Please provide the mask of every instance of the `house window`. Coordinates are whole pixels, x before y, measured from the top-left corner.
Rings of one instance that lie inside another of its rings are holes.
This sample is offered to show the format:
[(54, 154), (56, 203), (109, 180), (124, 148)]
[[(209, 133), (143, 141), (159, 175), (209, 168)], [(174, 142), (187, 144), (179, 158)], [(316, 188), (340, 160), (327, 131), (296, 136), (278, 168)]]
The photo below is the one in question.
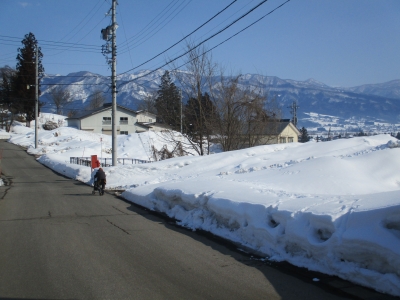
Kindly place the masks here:
[(102, 124), (105, 125), (110, 125), (111, 123), (111, 117), (103, 117), (103, 119)]
[(128, 117), (120, 117), (120, 124), (128, 124)]
[(120, 134), (123, 135), (128, 135), (128, 131), (120, 131)]
[(152, 121), (152, 119), (149, 119), (150, 124)]
[(280, 143), (286, 143), (286, 137), (281, 137), (280, 139)]
[(288, 137), (288, 143), (293, 143), (294, 142), (294, 138), (292, 137)]

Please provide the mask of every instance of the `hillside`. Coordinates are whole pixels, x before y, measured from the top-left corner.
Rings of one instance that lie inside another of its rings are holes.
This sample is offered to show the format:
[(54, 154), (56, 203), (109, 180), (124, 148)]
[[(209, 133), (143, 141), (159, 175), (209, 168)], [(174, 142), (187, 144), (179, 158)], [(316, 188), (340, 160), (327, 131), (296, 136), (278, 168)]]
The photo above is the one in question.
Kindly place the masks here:
[[(312, 79), (301, 81), (282, 79), (272, 76), (265, 76), (254, 74), (244, 74), (239, 82), (243, 88), (253, 85), (263, 86), (268, 90), (271, 97), (277, 97), (282, 107), (285, 119), (290, 117), (288, 106), (295, 100), (299, 106), (299, 125), (306, 118), (308, 113), (312, 113), (336, 116), (344, 118), (362, 118), (372, 121), (395, 123), (400, 122), (400, 80), (394, 80), (387, 83), (366, 85), (350, 88), (331, 87)], [(73, 96), (73, 100), (68, 108), (82, 109), (88, 97), (98, 89), (105, 93), (107, 101), (111, 101), (110, 88), (109, 90), (110, 81), (109, 77), (82, 71), (65, 76), (55, 75), (48, 75), (43, 79), (41, 101), (47, 103), (45, 111), (52, 111), (51, 100), (48, 96), (48, 89), (55, 84), (71, 84), (68, 88)], [(134, 80), (144, 75), (147, 71), (140, 71), (134, 74), (124, 74), (118, 80), (119, 89), (118, 90), (117, 103), (135, 110), (145, 95), (157, 89), (164, 70), (160, 70), (150, 75)]]

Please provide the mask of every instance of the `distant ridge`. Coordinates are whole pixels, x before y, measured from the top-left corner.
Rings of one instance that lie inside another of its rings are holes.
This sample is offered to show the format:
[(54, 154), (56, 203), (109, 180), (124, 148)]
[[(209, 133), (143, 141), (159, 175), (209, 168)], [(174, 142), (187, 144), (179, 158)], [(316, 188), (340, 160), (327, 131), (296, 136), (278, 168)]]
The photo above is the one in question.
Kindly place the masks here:
[[(298, 111), (300, 120), (305, 117), (304, 113), (314, 112), (315, 113), (345, 117), (352, 117), (365, 118), (373, 120), (382, 120), (388, 122), (400, 122), (400, 80), (393, 80), (385, 83), (375, 84), (368, 84), (349, 88), (331, 87), (314, 79), (310, 79), (303, 81), (298, 81), (287, 79), (282, 79), (275, 76), (265, 76), (257, 74), (243, 74), (240, 79), (240, 85), (244, 88), (250, 85), (263, 85), (269, 92), (269, 96), (277, 98), (282, 107), (285, 119), (290, 117), (288, 106), (295, 100), (300, 107)], [(73, 96), (73, 101), (70, 106), (76, 109), (83, 109), (89, 96), (97, 90), (104, 91), (107, 101), (111, 101), (109, 77), (96, 74), (86, 71), (80, 71), (63, 76), (57, 75), (48, 75), (43, 79), (41, 101), (47, 103), (43, 111), (52, 112), (52, 103), (48, 94), (49, 88), (58, 83), (64, 84)], [(164, 70), (160, 70), (137, 80), (131, 81), (146, 74), (149, 70), (142, 70), (132, 74), (124, 74), (118, 78), (118, 83), (125, 83), (118, 90), (117, 103), (135, 110), (145, 96), (158, 89)], [(65, 84), (80, 84), (69, 86)]]

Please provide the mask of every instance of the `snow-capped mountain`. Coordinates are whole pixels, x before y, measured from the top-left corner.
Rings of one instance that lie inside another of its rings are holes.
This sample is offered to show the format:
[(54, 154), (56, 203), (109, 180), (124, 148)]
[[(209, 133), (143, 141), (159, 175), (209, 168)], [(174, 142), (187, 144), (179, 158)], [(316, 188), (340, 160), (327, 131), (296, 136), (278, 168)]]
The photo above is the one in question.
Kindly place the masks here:
[[(284, 118), (290, 118), (289, 105), (296, 101), (299, 107), (298, 112), (299, 123), (307, 118), (310, 112), (346, 118), (362, 118), (373, 121), (377, 120), (395, 123), (400, 123), (400, 80), (394, 80), (386, 83), (365, 85), (349, 88), (332, 87), (312, 79), (304, 81), (299, 81), (284, 79), (272, 76), (264, 76), (256, 74), (245, 74), (240, 77), (240, 85), (244, 88), (251, 86), (264, 86), (269, 92), (270, 97), (276, 97), (281, 105), (284, 113)], [(107, 101), (111, 101), (110, 88), (110, 77), (83, 71), (64, 76), (56, 75), (48, 75), (43, 79), (41, 101), (47, 103), (45, 111), (52, 111), (52, 101), (48, 94), (49, 89), (55, 84), (64, 84), (73, 96), (72, 106), (76, 109), (82, 109), (89, 96), (98, 90), (104, 91)], [(164, 70), (159, 70), (148, 75), (149, 71), (143, 70), (133, 74), (124, 74), (118, 77), (117, 86), (118, 91), (117, 100), (118, 104), (137, 110), (138, 104), (143, 100), (144, 96), (158, 89)]]
[(388, 82), (379, 84), (368, 84), (350, 88), (348, 88), (348, 90), (353, 92), (366, 94), (370, 94), (385, 97), (397, 99), (400, 99), (400, 80), (393, 80)]

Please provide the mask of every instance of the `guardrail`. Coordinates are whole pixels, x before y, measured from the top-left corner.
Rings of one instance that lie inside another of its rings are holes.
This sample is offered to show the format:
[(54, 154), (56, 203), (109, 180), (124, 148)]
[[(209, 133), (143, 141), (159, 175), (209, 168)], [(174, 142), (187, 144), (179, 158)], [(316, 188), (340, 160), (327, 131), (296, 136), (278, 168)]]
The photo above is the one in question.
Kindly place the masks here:
[[(129, 158), (117, 158), (117, 164), (127, 165), (130, 164), (138, 164), (151, 163), (154, 161), (148, 161), (139, 159)], [(70, 157), (70, 163), (73, 164), (83, 165), (86, 166), (91, 167), (91, 157)], [(100, 163), (101, 167), (108, 167), (112, 165), (112, 158), (98, 158), (98, 159)]]

